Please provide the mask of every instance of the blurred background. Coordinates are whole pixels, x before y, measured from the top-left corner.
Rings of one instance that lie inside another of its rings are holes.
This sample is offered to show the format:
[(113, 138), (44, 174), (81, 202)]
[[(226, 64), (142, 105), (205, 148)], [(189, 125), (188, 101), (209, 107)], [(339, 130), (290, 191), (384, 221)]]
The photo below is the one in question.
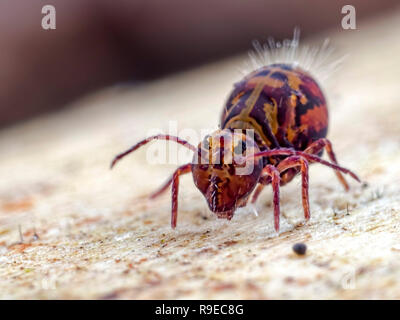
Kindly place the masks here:
[[(83, 95), (104, 87), (120, 83), (135, 83), (147, 81), (250, 49), (252, 39), (264, 39), (270, 35), (278, 38), (291, 37), (294, 26), (301, 26), (303, 38), (327, 28), (341, 29), (341, 9), (348, 1), (292, 0), (221, 0), (217, 1), (157, 0), (44, 0), (1, 0), (0, 8), (0, 128), (39, 114), (60, 108)], [(350, 3), (357, 8), (357, 22), (393, 9), (399, 0), (354, 0)], [(52, 4), (56, 10), (56, 30), (44, 30), (41, 25), (43, 5)]]

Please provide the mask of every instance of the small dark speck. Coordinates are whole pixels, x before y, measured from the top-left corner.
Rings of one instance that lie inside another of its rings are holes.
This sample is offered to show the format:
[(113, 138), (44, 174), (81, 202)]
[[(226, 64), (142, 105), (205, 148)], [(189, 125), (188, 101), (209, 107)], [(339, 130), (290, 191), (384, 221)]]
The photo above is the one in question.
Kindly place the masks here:
[(292, 248), (295, 253), (299, 255), (305, 255), (307, 248), (306, 244), (302, 243), (297, 243), (295, 244), (294, 244)]

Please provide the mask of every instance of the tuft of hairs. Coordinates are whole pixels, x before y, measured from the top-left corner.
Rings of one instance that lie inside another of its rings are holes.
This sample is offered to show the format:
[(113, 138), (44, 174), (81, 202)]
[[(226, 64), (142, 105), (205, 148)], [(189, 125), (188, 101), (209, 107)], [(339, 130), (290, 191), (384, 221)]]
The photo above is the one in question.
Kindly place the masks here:
[(300, 68), (314, 76), (319, 81), (326, 81), (339, 68), (346, 56), (335, 57), (335, 49), (331, 46), (328, 38), (324, 40), (320, 46), (299, 45), (300, 34), (300, 30), (297, 26), (294, 30), (293, 39), (286, 39), (281, 42), (275, 41), (273, 37), (269, 37), (266, 43), (262, 44), (256, 40), (252, 41), (254, 49), (249, 52), (249, 58), (245, 63), (244, 67), (240, 70), (243, 75), (247, 75), (252, 72), (270, 64), (281, 63), (287, 64)]

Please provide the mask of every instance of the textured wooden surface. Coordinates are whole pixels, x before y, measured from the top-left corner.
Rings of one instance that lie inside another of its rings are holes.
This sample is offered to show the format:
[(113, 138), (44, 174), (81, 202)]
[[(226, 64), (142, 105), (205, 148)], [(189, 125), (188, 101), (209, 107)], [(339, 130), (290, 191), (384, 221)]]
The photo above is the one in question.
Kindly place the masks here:
[[(317, 165), (311, 166), (310, 187), (312, 219), (303, 225), (299, 179), (282, 189), (282, 228), (279, 237), (273, 230), (270, 187), (263, 193), (258, 204), (258, 218), (248, 209), (241, 210), (230, 222), (216, 219), (208, 210), (202, 196), (195, 188), (189, 175), (182, 178), (178, 227), (171, 231), (169, 224), (170, 200), (167, 195), (151, 203), (145, 196), (170, 175), (176, 165), (151, 165), (146, 162), (146, 148), (123, 160), (112, 172), (108, 167), (113, 156), (153, 130), (168, 130), (168, 120), (178, 120), (178, 130), (216, 127), (220, 110), (233, 82), (241, 76), (237, 71), (245, 57), (240, 57), (167, 78), (146, 86), (112, 88), (78, 101), (75, 107), (4, 130), (0, 134), (0, 298), (281, 298), (400, 298), (400, 71), (399, 12), (390, 15), (358, 26), (358, 30), (329, 35), (339, 51), (350, 54), (342, 68), (325, 87), (330, 104), (331, 119), (329, 137), (333, 141), (340, 164), (355, 170), (370, 186), (364, 188), (351, 180), (352, 191), (345, 194), (332, 171)], [(297, 257), (291, 249), (295, 242), (305, 242), (309, 248), (305, 257)], [(24, 238), (20, 244), (19, 228)]]

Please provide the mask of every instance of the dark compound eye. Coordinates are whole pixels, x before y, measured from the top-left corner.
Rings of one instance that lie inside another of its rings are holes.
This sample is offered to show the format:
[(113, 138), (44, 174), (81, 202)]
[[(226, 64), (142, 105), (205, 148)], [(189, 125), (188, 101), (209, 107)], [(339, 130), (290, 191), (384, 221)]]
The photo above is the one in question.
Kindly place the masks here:
[(241, 154), (245, 152), (246, 150), (246, 142), (242, 140), (240, 144), (239, 142), (234, 149), (234, 153), (237, 154)]

